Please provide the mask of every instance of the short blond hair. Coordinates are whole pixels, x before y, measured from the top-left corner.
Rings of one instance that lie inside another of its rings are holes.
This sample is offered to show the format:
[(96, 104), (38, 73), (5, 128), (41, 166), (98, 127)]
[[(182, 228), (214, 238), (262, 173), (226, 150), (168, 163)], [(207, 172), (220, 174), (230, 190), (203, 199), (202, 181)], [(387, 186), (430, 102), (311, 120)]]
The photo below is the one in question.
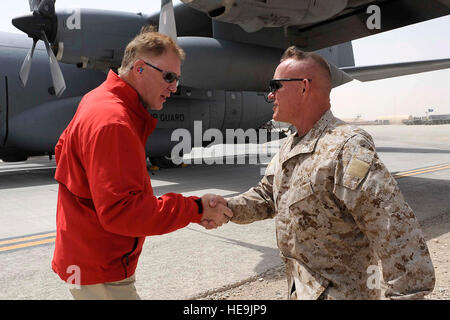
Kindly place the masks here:
[(143, 55), (148, 56), (156, 57), (160, 56), (169, 50), (171, 50), (178, 56), (181, 61), (185, 59), (185, 53), (172, 38), (168, 36), (155, 31), (157, 29), (153, 26), (144, 26), (136, 37), (129, 42), (125, 50), (121, 65), (118, 71), (119, 75), (128, 72), (136, 59)]

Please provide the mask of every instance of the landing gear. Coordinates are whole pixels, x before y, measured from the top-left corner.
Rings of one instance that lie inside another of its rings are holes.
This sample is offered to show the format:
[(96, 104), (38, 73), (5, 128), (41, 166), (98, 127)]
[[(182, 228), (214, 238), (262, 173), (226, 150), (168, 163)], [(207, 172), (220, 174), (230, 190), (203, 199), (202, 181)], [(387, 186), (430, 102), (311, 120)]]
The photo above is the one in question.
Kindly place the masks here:
[(29, 156), (29, 155), (23, 152), (19, 151), (15, 152), (13, 151), (11, 152), (10, 152), (3, 154), (0, 155), (0, 159), (4, 162), (22, 162), (27, 160)]
[(161, 168), (175, 168), (183, 166), (180, 164), (178, 165), (174, 163), (173, 162), (170, 156), (163, 156), (161, 157), (149, 157), (149, 159), (152, 165)]
[(27, 156), (17, 155), (9, 155), (1, 158), (2, 161), (5, 162), (22, 162), (27, 160), (28, 158)]

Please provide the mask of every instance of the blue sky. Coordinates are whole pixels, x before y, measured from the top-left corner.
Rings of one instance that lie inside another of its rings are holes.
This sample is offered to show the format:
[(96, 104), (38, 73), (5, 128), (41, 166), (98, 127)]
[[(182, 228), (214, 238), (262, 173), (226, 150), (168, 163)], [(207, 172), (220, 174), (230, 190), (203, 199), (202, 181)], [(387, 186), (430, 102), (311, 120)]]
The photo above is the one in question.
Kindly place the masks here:
[[(450, 114), (450, 69), (369, 82), (364, 82), (353, 81), (332, 91), (332, 110), (338, 116), (344, 118), (353, 118), (359, 115), (366, 119), (374, 119), (379, 116), (410, 114), (416, 116), (423, 116), (427, 108), (433, 108), (435, 114)], [(450, 15), (414, 25), (353, 41), (355, 61), (357, 66), (410, 61), (434, 59), (450, 58)], [(133, 12), (153, 13), (159, 10), (160, 0), (130, 0), (126, 1), (106, 0), (57, 0), (57, 8), (93, 8)], [(9, 23), (13, 17), (29, 13), (28, 0), (15, 0), (3, 5), (0, 14), (0, 31), (21, 33)]]

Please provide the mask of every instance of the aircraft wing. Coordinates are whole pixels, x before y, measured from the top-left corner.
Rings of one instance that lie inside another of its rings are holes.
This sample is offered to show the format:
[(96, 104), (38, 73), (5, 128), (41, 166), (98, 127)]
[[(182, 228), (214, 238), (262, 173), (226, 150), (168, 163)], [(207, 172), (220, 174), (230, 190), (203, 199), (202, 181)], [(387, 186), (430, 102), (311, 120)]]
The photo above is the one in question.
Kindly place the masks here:
[[(413, 24), (450, 14), (450, 0), (269, 0), (181, 0), (184, 4), (204, 13), (212, 19), (212, 32), (214, 38), (271, 47), (284, 48), (294, 44), (299, 46), (306, 51), (312, 51)], [(378, 17), (379, 28), (373, 24)], [(375, 10), (371, 6), (376, 5)]]
[(340, 69), (355, 79), (366, 82), (366, 81), (370, 81), (388, 78), (400, 76), (420, 73), (424, 72), (450, 68), (450, 59), (441, 59), (437, 60), (419, 61), (414, 62), (398, 63), (369, 66), (351, 67), (344, 67)]

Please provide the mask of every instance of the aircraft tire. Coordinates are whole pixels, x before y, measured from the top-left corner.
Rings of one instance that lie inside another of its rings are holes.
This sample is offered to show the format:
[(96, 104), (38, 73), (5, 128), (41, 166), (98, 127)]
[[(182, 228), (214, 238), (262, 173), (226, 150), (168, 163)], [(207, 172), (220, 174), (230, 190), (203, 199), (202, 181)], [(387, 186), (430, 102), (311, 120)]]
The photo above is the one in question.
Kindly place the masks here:
[(27, 160), (29, 156), (20, 154), (15, 154), (13, 155), (5, 155), (1, 157), (1, 160), (4, 162), (22, 162)]
[(157, 166), (161, 168), (174, 168), (179, 167), (182, 165), (177, 165), (173, 163), (170, 156), (163, 156), (161, 157), (149, 157), (151, 164)]

